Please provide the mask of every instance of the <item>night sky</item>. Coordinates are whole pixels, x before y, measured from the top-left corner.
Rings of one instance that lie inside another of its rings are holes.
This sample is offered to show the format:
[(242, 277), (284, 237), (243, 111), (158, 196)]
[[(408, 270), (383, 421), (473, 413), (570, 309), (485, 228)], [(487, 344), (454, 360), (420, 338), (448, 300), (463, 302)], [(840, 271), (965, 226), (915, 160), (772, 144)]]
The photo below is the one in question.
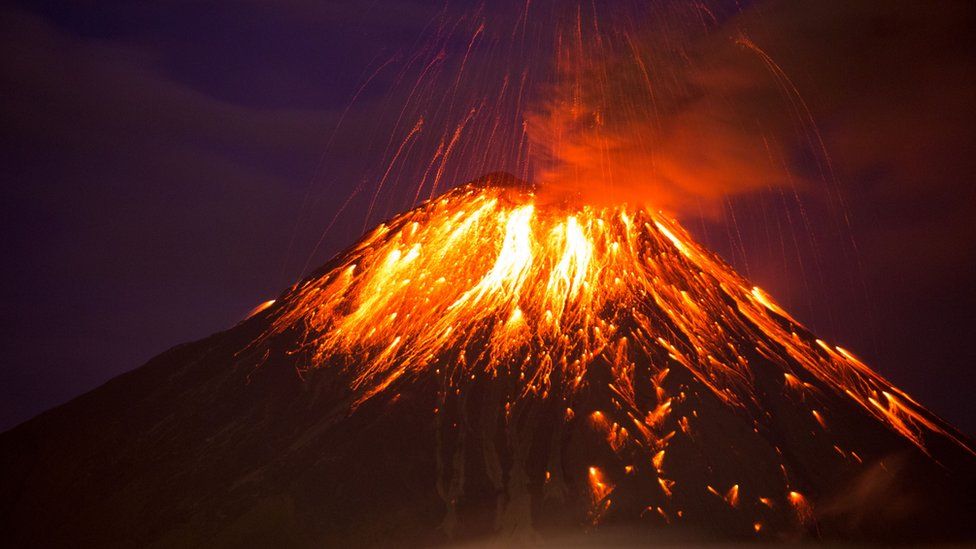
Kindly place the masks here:
[[(446, 21), (511, 23), (493, 10), (517, 9), (521, 2), (441, 2), (382, 0), (355, 1), (63, 2), (9, 2), (0, 9), (0, 176), (2, 183), (2, 358), (0, 362), (0, 429), (8, 428), (136, 367), (168, 348), (232, 326), (259, 302), (273, 297), (359, 237), (365, 227), (409, 206), (415, 193), (409, 179), (424, 167), (438, 139), (422, 137), (400, 160), (402, 166), (371, 209), (369, 199), (387, 164), (399, 106), (413, 82), (409, 75), (440, 51), (446, 55), (444, 77), (471, 37), (462, 30), (438, 42), (432, 29)], [(818, 2), (804, 8), (784, 8), (784, 2), (717, 2), (711, 33), (728, 44), (727, 24), (750, 24), (755, 37), (796, 85), (819, 128), (833, 173), (826, 190), (802, 181), (789, 189), (798, 199), (779, 202), (780, 188), (737, 195), (721, 202), (721, 215), (678, 216), (695, 235), (777, 299), (822, 338), (854, 351), (882, 375), (969, 435), (976, 434), (972, 389), (976, 374), (976, 104), (975, 8), (968, 2)], [(506, 65), (534, 69), (540, 58), (471, 57), (469, 95)], [(487, 158), (475, 165), (448, 169), (447, 186), (510, 165)], [(787, 155), (780, 169), (802, 180), (812, 168), (802, 155)], [(425, 117), (425, 129), (450, 119), (450, 110)], [(706, 43), (694, 51), (721, 57), (724, 49)]]

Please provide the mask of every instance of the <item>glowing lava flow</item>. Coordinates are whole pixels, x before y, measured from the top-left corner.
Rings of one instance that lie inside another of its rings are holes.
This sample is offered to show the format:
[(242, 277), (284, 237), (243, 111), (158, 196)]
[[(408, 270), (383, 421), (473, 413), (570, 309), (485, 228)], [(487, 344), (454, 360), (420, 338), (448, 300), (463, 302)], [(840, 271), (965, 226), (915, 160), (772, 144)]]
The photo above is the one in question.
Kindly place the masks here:
[[(273, 316), (273, 333), (297, 327), (305, 333), (301, 350), (309, 352), (311, 367), (348, 369), (356, 406), (400, 381), (431, 374), (440, 378), (443, 393), (459, 393), (474, 380), (508, 375), (518, 380), (510, 401), (556, 395), (568, 401), (585, 381), (589, 366), (599, 358), (612, 366), (611, 389), (629, 425), (608, 428), (608, 437), (626, 438), (657, 453), (664, 447), (657, 431), (672, 402), (660, 388), (672, 365), (681, 365), (727, 405), (759, 415), (750, 356), (772, 361), (782, 369), (784, 390), (814, 396), (825, 387), (843, 395), (925, 451), (925, 432), (935, 432), (961, 443), (924, 409), (844, 350), (815, 339), (763, 292), (742, 279), (718, 258), (697, 245), (675, 221), (645, 208), (601, 208), (536, 203), (534, 192), (508, 187), (471, 184), (454, 190), (378, 227), (342, 258), (338, 266), (296, 288), (285, 299), (290, 305)], [(645, 380), (655, 385), (661, 398), (654, 410), (639, 409), (634, 387)], [(638, 379), (637, 362), (651, 364), (648, 380)], [(824, 411), (812, 410), (812, 416), (826, 429)]]

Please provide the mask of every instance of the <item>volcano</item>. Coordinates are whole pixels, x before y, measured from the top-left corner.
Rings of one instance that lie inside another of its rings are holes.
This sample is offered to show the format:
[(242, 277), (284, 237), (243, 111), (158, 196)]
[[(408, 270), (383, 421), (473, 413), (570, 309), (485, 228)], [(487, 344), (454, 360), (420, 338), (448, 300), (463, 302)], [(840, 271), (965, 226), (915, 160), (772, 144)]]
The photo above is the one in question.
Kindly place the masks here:
[(493, 175), (454, 189), (382, 224), (316, 272), (227, 331), (169, 350), (135, 371), (0, 435), (0, 534), (9, 546), (405, 546), (464, 543), (648, 543), (719, 540), (964, 541), (974, 539), (971, 520), (976, 514), (976, 459), (971, 442), (863, 364), (854, 354), (816, 338), (770, 298), (697, 243), (671, 217), (643, 207), (590, 206), (548, 197), (510, 176)]

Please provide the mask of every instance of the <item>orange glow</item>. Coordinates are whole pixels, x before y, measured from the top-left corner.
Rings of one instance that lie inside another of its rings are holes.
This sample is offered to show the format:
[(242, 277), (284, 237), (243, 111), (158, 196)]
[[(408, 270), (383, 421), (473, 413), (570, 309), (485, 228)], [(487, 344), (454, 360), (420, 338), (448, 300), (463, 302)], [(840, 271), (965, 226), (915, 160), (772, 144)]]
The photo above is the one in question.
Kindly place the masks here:
[(658, 507), (660, 506), (656, 507), (656, 512), (664, 519), (666, 523), (670, 523), (670, 519), (666, 512), (660, 507)]
[(739, 486), (736, 484), (731, 487), (726, 494), (724, 498), (729, 505), (733, 507), (738, 507), (738, 502)]
[(771, 311), (778, 315), (788, 319), (796, 324), (800, 324), (787, 313), (772, 301), (772, 300), (760, 287), (753, 287), (751, 293), (755, 300)]
[(803, 524), (810, 522), (813, 518), (813, 512), (812, 508), (803, 495), (795, 491), (790, 491), (788, 494), (788, 498), (796, 514), (798, 521)]
[[(615, 452), (639, 449), (659, 472), (670, 438), (689, 435), (700, 410), (683, 408), (681, 420), (672, 422), (671, 412), (693, 392), (706, 389), (730, 408), (758, 417), (759, 398), (750, 357), (758, 355), (781, 369), (787, 387), (805, 392), (833, 389), (924, 450), (926, 437), (937, 434), (963, 444), (933, 416), (846, 351), (797, 334), (808, 333), (760, 289), (747, 282), (713, 254), (696, 244), (676, 221), (648, 208), (623, 205), (600, 207), (564, 202), (544, 202), (527, 188), (471, 184), (453, 190), (376, 228), (336, 261), (337, 267), (282, 296), (289, 306), (271, 308), (272, 327), (263, 340), (291, 330), (304, 334), (293, 353), (303, 353), (310, 368), (340, 368), (347, 374), (354, 408), (400, 383), (430, 377), (443, 387), (437, 410), (445, 410), (443, 398), (460, 395), (479, 380), (503, 377), (512, 381), (513, 393), (506, 396), (506, 419), (523, 401), (562, 398), (565, 422), (573, 421), (573, 397), (590, 383), (590, 366), (605, 363), (611, 373), (612, 406), (586, 416)], [(683, 368), (700, 384), (670, 396), (665, 387), (670, 372)], [(657, 399), (651, 411), (638, 405), (634, 389), (641, 383), (650, 383)], [(830, 409), (810, 411), (824, 429)], [(601, 494), (610, 490), (603, 481), (592, 479)], [(735, 505), (737, 493), (719, 496)]]
[(255, 316), (264, 311), (273, 305), (276, 301), (275, 299), (271, 299), (261, 303), (255, 307), (245, 316), (245, 320), (249, 319)]
[(787, 387), (797, 390), (803, 388), (803, 385), (796, 377), (789, 373), (784, 373), (784, 379)]
[(822, 416), (818, 411), (812, 409), (811, 413), (812, 415), (822, 428), (827, 429), (827, 426), (825, 421)]
[(591, 466), (588, 470), (588, 476), (592, 497), (595, 505), (598, 504), (608, 496), (613, 489), (614, 485), (605, 480), (603, 474), (597, 467)]
[(648, 413), (645, 419), (645, 423), (650, 427), (659, 427), (667, 416), (670, 411), (672, 400), (668, 399), (656, 407), (655, 409)]
[(652, 457), (652, 462), (656, 470), (659, 472), (662, 470), (663, 463), (665, 455), (665, 450), (660, 450)]
[(658, 477), (657, 480), (660, 486), (667, 497), (671, 497), (672, 493), (672, 488), (675, 483), (674, 481)]

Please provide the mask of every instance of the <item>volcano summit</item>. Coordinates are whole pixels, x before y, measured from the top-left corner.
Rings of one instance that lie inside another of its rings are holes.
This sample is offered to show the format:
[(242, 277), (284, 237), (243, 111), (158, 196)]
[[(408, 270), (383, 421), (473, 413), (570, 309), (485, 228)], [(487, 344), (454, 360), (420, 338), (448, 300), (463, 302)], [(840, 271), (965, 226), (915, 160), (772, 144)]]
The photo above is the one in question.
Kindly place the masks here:
[(976, 462), (971, 443), (849, 353), (816, 338), (771, 299), (694, 241), (673, 219), (645, 208), (580, 206), (570, 201), (546, 201), (529, 186), (498, 175), (454, 189), (378, 227), (310, 277), (230, 330), (168, 351), (148, 364), (0, 436), (1, 534), (16, 545), (291, 546), (406, 545), (476, 542), (609, 542), (623, 535), (628, 543), (718, 540), (958, 541), (972, 539), (971, 517), (976, 515)]

